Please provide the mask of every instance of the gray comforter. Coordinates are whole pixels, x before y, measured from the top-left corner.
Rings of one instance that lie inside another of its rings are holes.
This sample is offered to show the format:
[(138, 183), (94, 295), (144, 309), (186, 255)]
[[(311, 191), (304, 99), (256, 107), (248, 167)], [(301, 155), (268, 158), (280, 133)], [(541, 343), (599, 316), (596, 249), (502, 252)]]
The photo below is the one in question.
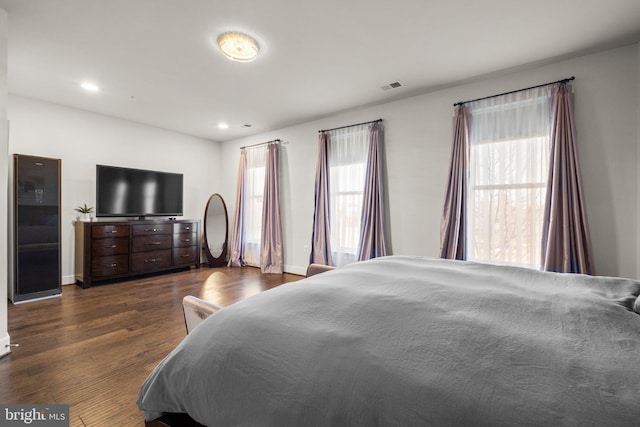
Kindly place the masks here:
[(632, 280), (547, 273), (518, 268), (424, 258), (394, 256), (358, 263), (270, 290), (223, 309), (203, 322), (152, 371), (140, 390), (138, 404), (148, 420), (166, 412), (186, 412), (197, 421), (208, 426), (640, 426), (640, 316), (631, 309), (640, 290), (640, 283)]

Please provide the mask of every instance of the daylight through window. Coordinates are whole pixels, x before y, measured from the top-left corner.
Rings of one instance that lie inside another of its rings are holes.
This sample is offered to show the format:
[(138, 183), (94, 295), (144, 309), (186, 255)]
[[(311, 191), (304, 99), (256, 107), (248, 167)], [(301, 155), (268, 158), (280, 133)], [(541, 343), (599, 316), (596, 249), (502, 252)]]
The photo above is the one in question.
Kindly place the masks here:
[(549, 87), (544, 87), (520, 92), (471, 103), (470, 146), (470, 192), (468, 200), (468, 249), (469, 259), (539, 268), (540, 264), (542, 222), (544, 213), (549, 153)]
[(330, 138), (331, 143), (329, 152), (330, 200), (331, 245), (333, 261), (336, 266), (341, 266), (356, 260), (360, 234), (361, 219), (368, 147), (369, 127), (365, 124), (331, 131)]
[(266, 146), (260, 146), (247, 150), (247, 163), (245, 197), (244, 234), (244, 258), (246, 263), (253, 266), (260, 266), (260, 253), (262, 226), (262, 219), (265, 179), (266, 151)]

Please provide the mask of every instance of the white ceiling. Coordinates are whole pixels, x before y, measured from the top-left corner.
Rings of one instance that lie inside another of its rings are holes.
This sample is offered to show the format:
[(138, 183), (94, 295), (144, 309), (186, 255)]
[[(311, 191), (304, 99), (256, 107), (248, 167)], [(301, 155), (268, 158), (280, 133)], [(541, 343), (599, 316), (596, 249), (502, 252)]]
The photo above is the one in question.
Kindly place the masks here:
[[(308, 121), (353, 108), (418, 94), (506, 69), (640, 41), (640, 0), (322, 0), (0, 0), (0, 7), (9, 14), (8, 92), (215, 140), (222, 141)], [(236, 63), (224, 58), (212, 41), (222, 32), (230, 30), (245, 32), (258, 40), (262, 50), (258, 59), (250, 63)], [(88, 94), (78, 87), (83, 80), (90, 80), (102, 87), (100, 93)], [(385, 91), (380, 88), (397, 80), (405, 86)], [(229, 124), (227, 131), (216, 128), (221, 120)]]

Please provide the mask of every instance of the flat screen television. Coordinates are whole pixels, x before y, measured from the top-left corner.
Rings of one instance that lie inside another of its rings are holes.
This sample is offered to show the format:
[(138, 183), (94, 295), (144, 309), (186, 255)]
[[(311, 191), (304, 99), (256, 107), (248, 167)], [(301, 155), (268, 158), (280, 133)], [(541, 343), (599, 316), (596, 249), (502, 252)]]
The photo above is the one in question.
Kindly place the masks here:
[(183, 174), (101, 165), (96, 165), (96, 217), (138, 217), (142, 219), (149, 216), (183, 216)]

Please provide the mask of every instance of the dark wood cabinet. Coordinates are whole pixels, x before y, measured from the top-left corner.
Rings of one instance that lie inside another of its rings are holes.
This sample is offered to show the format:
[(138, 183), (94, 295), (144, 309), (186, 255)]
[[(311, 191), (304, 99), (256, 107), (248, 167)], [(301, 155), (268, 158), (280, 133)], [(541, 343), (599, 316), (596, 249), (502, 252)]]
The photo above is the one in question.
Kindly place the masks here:
[(10, 252), (8, 297), (13, 303), (34, 299), (61, 295), (61, 224), (60, 220), (61, 180), (61, 159), (56, 159), (14, 154), (12, 165), (12, 182), (13, 190), (10, 194), (12, 208), (10, 212), (11, 224), (10, 242), (12, 247)]
[(85, 288), (90, 287), (94, 282), (126, 278), (134, 275), (152, 273), (187, 267), (194, 265), (197, 269), (200, 265), (199, 248), (199, 220), (169, 220), (139, 221), (89, 222), (76, 222), (75, 227), (76, 238), (75, 269), (76, 283)]
[(199, 242), (198, 228), (188, 223), (177, 223), (173, 225), (172, 245), (173, 251), (172, 255), (175, 265), (188, 265), (193, 263), (198, 258), (200, 245)]
[[(83, 239), (82, 245), (86, 244), (86, 248), (87, 253), (82, 257), (87, 263), (87, 268), (80, 271), (87, 271), (88, 284), (93, 280), (103, 280), (115, 276), (127, 274), (129, 270), (129, 248), (130, 244), (129, 239), (130, 232), (128, 224), (101, 224), (92, 227), (88, 227), (80, 232), (83, 236), (86, 232), (86, 240)], [(80, 250), (84, 251), (86, 249), (82, 246), (80, 248), (76, 247), (76, 251)], [(87, 223), (76, 223), (79, 224), (89, 224)], [(76, 271), (78, 267), (76, 264)]]

